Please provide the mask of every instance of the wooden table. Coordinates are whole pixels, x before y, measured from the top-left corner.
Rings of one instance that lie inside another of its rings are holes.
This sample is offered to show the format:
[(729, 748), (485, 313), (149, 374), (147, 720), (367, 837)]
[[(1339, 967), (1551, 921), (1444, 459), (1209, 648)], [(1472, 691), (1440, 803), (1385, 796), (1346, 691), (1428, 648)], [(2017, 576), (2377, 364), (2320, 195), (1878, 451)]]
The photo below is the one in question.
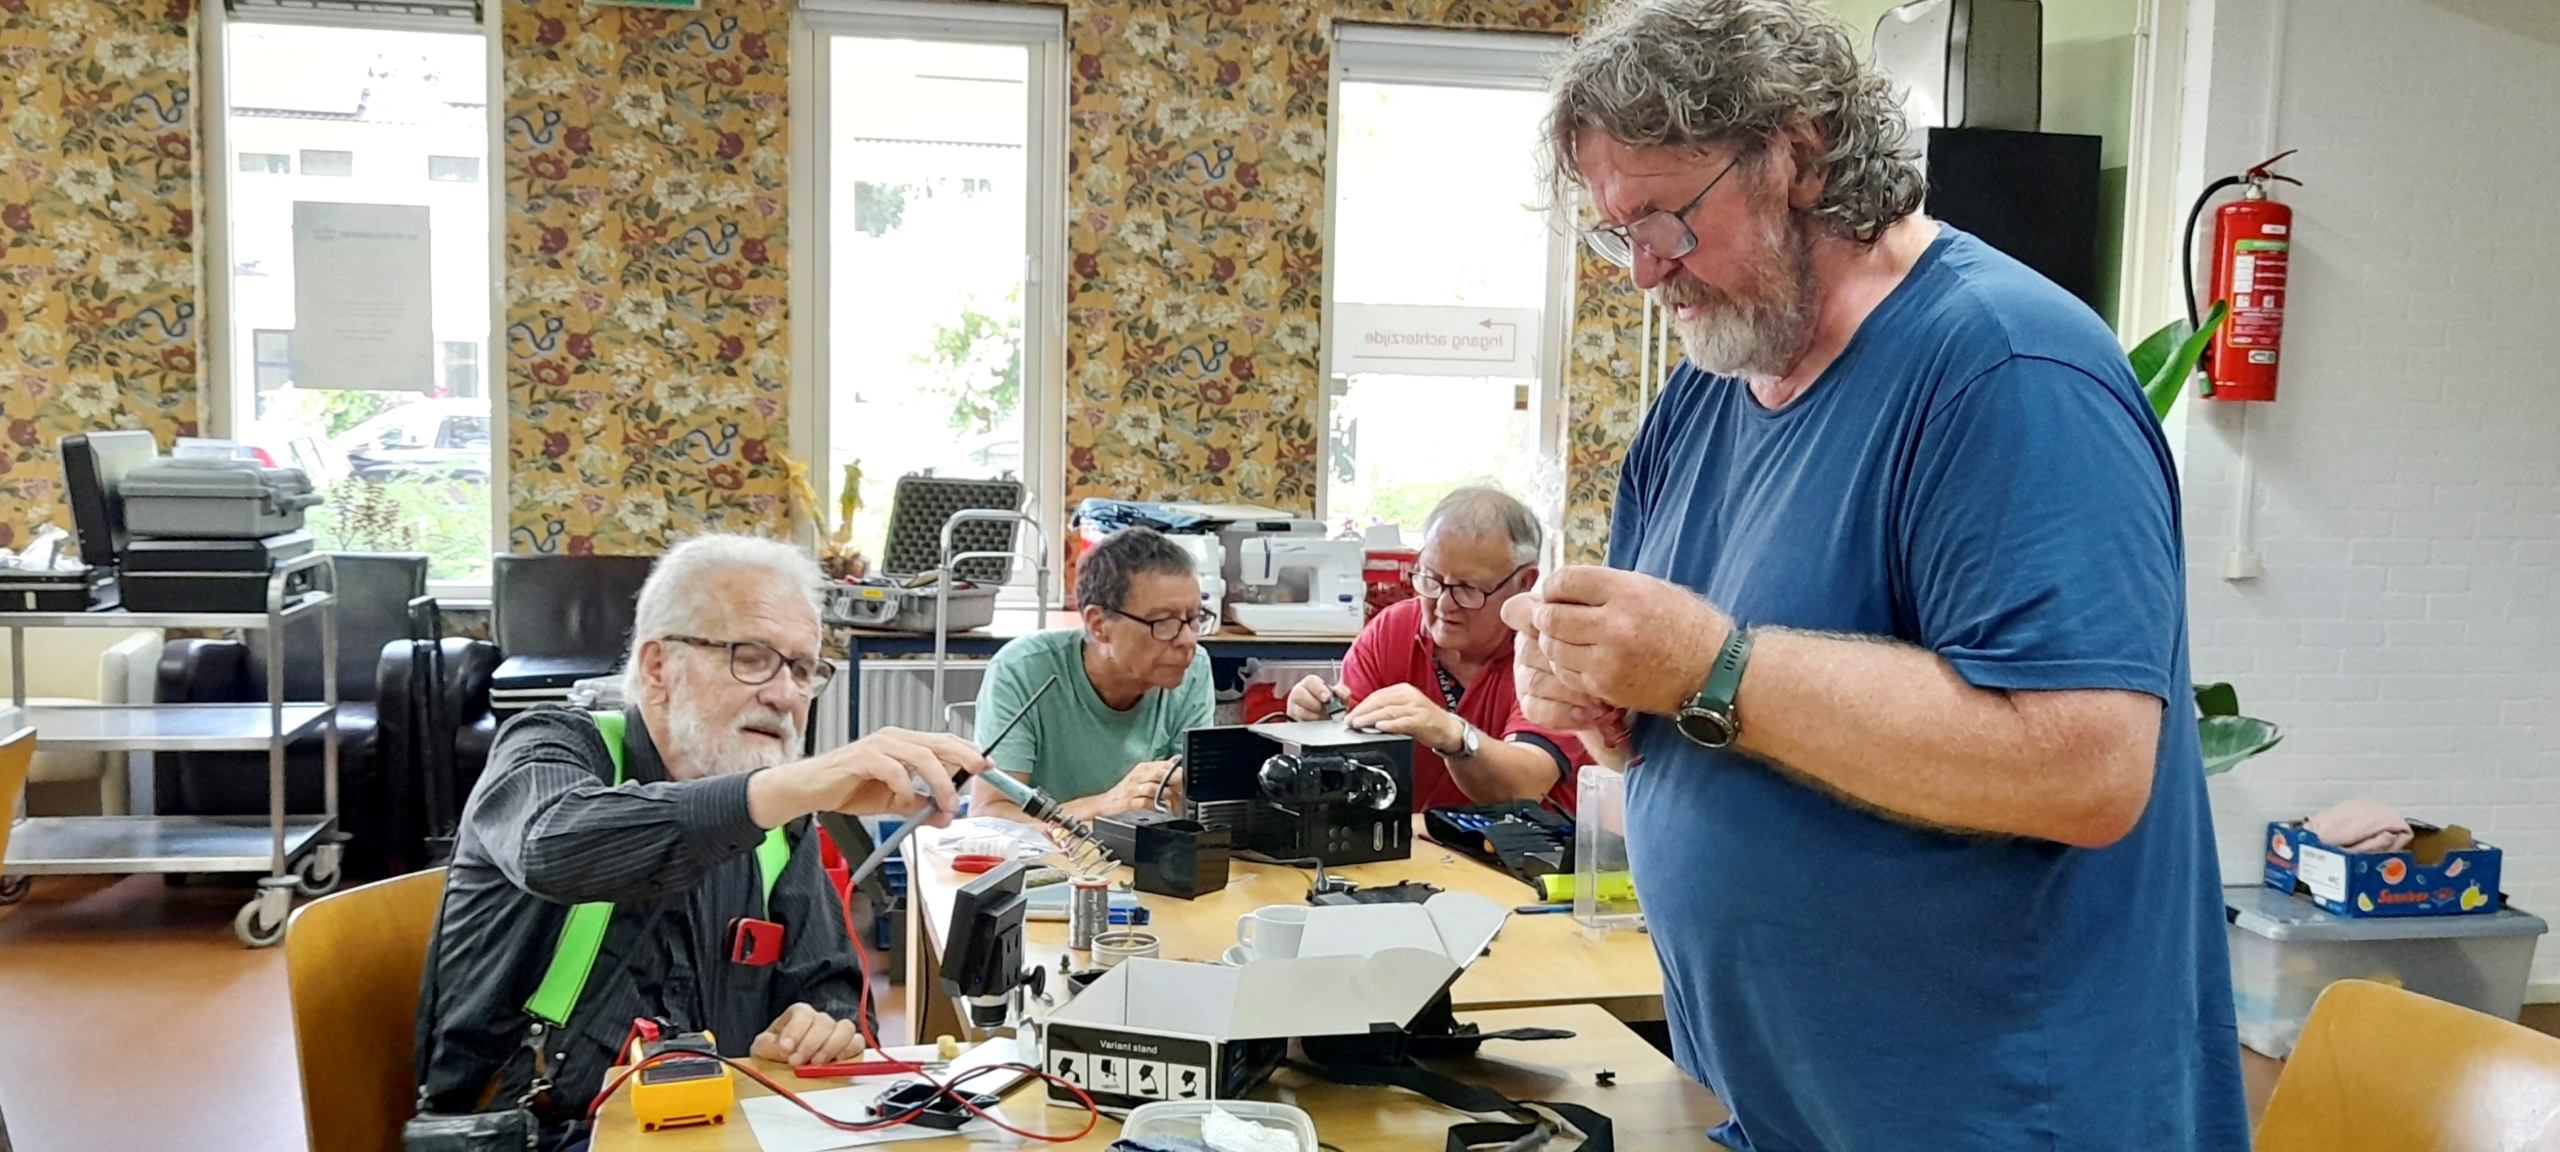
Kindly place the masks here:
[[(1624, 1150), (1713, 1150), (1704, 1133), (1728, 1114), (1722, 1103), (1608, 1013), (1592, 1005), (1570, 1005), (1470, 1013), (1465, 1018), (1489, 1030), (1530, 1026), (1564, 1028), (1578, 1033), (1573, 1039), (1550, 1041), (1488, 1041), (1473, 1060), (1429, 1062), (1444, 1075), (1496, 1089), (1516, 1099), (1556, 1100), (1584, 1104), (1609, 1115)], [(1399, 1089), (1349, 1087), (1313, 1080), (1285, 1069), (1256, 1091), (1253, 1098), (1293, 1103), (1313, 1116), (1322, 1140), (1355, 1152), (1442, 1152), (1447, 1127), (1471, 1118)], [(606, 1103), (592, 1146), (595, 1152), (751, 1152), (759, 1147), (741, 1113), (722, 1126), (642, 1134), (632, 1117), (625, 1090)], [(1003, 1133), (923, 1140), (881, 1146), (906, 1152), (944, 1152), (992, 1146), (1047, 1147), (1096, 1152), (1115, 1139), (1120, 1126), (1106, 1117), (1083, 1139), (1061, 1145), (1035, 1145)], [(1086, 1121), (1081, 1111), (1046, 1106), (1043, 1085), (1033, 1080), (1005, 1096), (1006, 1120), (1029, 1130), (1055, 1134), (1072, 1133)], [(1603, 1069), (1615, 1072), (1614, 1087), (1597, 1087), (1593, 1076)], [(767, 1095), (760, 1086), (740, 1078), (741, 1097)], [(782, 1066), (764, 1065), (778, 1082), (797, 1086)], [(814, 1087), (837, 1087), (840, 1081), (807, 1081)]]
[[(1564, 1004), (1597, 1004), (1624, 1021), (1662, 1020), (1662, 975), (1648, 935), (1631, 929), (1592, 934), (1566, 914), (1512, 916), (1489, 950), (1462, 975), (1452, 991), (1459, 1011)], [(1303, 904), (1313, 873), (1307, 869), (1237, 862), (1225, 890), (1190, 901), (1142, 893), (1138, 899), (1154, 916), (1147, 929), (1163, 940), (1161, 957), (1215, 962), (1233, 942), (1236, 919), (1255, 908), (1271, 904)], [(947, 860), (920, 852), (912, 840), (906, 848), (910, 894), (907, 936), (906, 1009), (920, 1040), (943, 1034), (964, 1035), (956, 1011), (934, 977), (958, 886), (967, 879), (949, 869)], [(1417, 836), (1410, 860), (1327, 870), (1369, 887), (1416, 879), (1448, 890), (1480, 893), (1507, 907), (1537, 902), (1525, 883)], [(1053, 966), (1065, 954), (1066, 924), (1033, 920), (1025, 930), (1027, 962)]]

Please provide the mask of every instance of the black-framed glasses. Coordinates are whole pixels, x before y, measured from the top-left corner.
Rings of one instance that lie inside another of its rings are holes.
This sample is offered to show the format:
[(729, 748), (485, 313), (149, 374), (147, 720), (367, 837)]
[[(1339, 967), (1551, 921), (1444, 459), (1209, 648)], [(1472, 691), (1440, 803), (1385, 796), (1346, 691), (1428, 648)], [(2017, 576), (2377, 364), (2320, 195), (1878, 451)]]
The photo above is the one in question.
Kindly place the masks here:
[(1479, 588), (1470, 584), (1445, 580), (1438, 575), (1418, 566), (1412, 572), (1411, 583), (1417, 595), (1428, 600), (1438, 600), (1445, 595), (1461, 609), (1471, 610), (1481, 608), (1491, 596), (1508, 585), (1532, 564), (1523, 563), (1489, 588)]
[(661, 639), (707, 649), (725, 649), (729, 657), (729, 672), (740, 683), (762, 686), (787, 670), (795, 687), (805, 695), (814, 698), (823, 694), (835, 671), (834, 666), (823, 659), (787, 657), (767, 644), (755, 641), (722, 641), (693, 636), (669, 635)]
[(1145, 626), (1153, 638), (1160, 642), (1172, 642), (1178, 639), (1184, 629), (1188, 628), (1196, 636), (1205, 630), (1213, 619), (1212, 614), (1204, 608), (1189, 615), (1151, 619), (1137, 616), (1119, 609), (1110, 609), (1112, 613)]
[(1699, 241), (1685, 219), (1738, 163), (1742, 155), (1738, 153), (1718, 174), (1687, 203), (1675, 211), (1655, 211), (1624, 225), (1605, 225), (1582, 229), (1581, 236), (1593, 252), (1621, 267), (1633, 267), (1635, 249), (1639, 247), (1657, 259), (1668, 261), (1681, 259), (1696, 249)]

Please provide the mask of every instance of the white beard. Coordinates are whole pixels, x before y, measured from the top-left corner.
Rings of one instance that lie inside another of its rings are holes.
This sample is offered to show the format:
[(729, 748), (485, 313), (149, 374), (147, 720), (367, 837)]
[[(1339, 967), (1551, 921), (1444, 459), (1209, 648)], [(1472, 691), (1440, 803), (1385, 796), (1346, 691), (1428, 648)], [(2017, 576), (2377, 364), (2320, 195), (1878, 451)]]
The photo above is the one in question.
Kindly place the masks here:
[[(671, 743), (702, 777), (720, 776), (778, 766), (791, 760), (802, 742), (801, 726), (789, 713), (758, 705), (728, 717), (714, 717), (684, 694), (678, 694), (669, 711)], [(745, 731), (750, 724), (768, 724), (786, 731), (788, 737), (780, 746)]]
[[(1798, 217), (1784, 216), (1765, 230), (1753, 277), (1759, 290), (1749, 297), (1737, 297), (1683, 275), (1655, 287), (1648, 294), (1665, 307), (1690, 363), (1708, 373), (1745, 378), (1782, 376), (1801, 359), (1815, 334), (1819, 285), (1810, 268), (1811, 232)], [(1682, 304), (1706, 304), (1702, 314), (1684, 320), (1675, 309)]]

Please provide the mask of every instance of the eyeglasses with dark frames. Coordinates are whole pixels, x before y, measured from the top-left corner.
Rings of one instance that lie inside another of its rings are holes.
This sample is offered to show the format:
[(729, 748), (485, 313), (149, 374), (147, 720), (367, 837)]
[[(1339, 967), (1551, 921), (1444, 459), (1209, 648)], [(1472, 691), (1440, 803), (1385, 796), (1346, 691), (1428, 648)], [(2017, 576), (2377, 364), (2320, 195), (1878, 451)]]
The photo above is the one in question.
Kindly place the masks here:
[(1581, 235), (1593, 252), (1621, 267), (1633, 267), (1635, 250), (1639, 247), (1656, 259), (1667, 261), (1682, 259), (1698, 247), (1698, 238), (1685, 219), (1740, 161), (1739, 153), (1703, 188), (1677, 211), (1655, 211), (1624, 225), (1604, 225), (1583, 229)]
[(706, 649), (725, 649), (729, 658), (729, 671), (736, 680), (747, 685), (764, 685), (787, 670), (795, 687), (808, 697), (815, 698), (823, 694), (835, 671), (834, 666), (823, 659), (786, 657), (771, 646), (757, 641), (723, 641), (684, 635), (668, 635), (664, 640)]
[(1156, 641), (1169, 643), (1176, 640), (1187, 627), (1196, 637), (1209, 626), (1214, 616), (1204, 608), (1189, 615), (1151, 619), (1137, 616), (1119, 609), (1111, 609), (1111, 613), (1145, 626)]
[(1461, 609), (1470, 610), (1481, 608), (1491, 596), (1499, 592), (1532, 565), (1523, 563), (1489, 588), (1479, 588), (1467, 583), (1448, 581), (1426, 569), (1415, 567), (1411, 577), (1411, 583), (1417, 595), (1427, 600), (1436, 600), (1446, 596)]

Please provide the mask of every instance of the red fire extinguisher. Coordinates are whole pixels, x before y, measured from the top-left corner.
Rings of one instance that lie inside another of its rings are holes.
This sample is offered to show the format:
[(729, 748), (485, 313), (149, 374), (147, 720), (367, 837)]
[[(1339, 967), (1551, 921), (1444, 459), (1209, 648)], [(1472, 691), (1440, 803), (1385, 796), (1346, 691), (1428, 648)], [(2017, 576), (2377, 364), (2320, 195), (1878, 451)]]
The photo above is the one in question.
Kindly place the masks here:
[(2193, 232), (2204, 205), (2221, 189), (2245, 184), (2242, 198), (2223, 204), (2215, 213), (2209, 300), (2228, 303), (2229, 315), (2215, 334), (2201, 364), (2206, 376), (2200, 394), (2215, 400), (2264, 401), (2275, 400), (2293, 233), (2293, 209), (2269, 197), (2268, 184), (2277, 181), (2299, 185), (2299, 181), (2270, 171), (2271, 165), (2295, 153), (2288, 151), (2248, 169), (2243, 175), (2220, 178), (2204, 190), (2191, 211), (2185, 233), (2190, 324), (2201, 324), (2193, 287)]

